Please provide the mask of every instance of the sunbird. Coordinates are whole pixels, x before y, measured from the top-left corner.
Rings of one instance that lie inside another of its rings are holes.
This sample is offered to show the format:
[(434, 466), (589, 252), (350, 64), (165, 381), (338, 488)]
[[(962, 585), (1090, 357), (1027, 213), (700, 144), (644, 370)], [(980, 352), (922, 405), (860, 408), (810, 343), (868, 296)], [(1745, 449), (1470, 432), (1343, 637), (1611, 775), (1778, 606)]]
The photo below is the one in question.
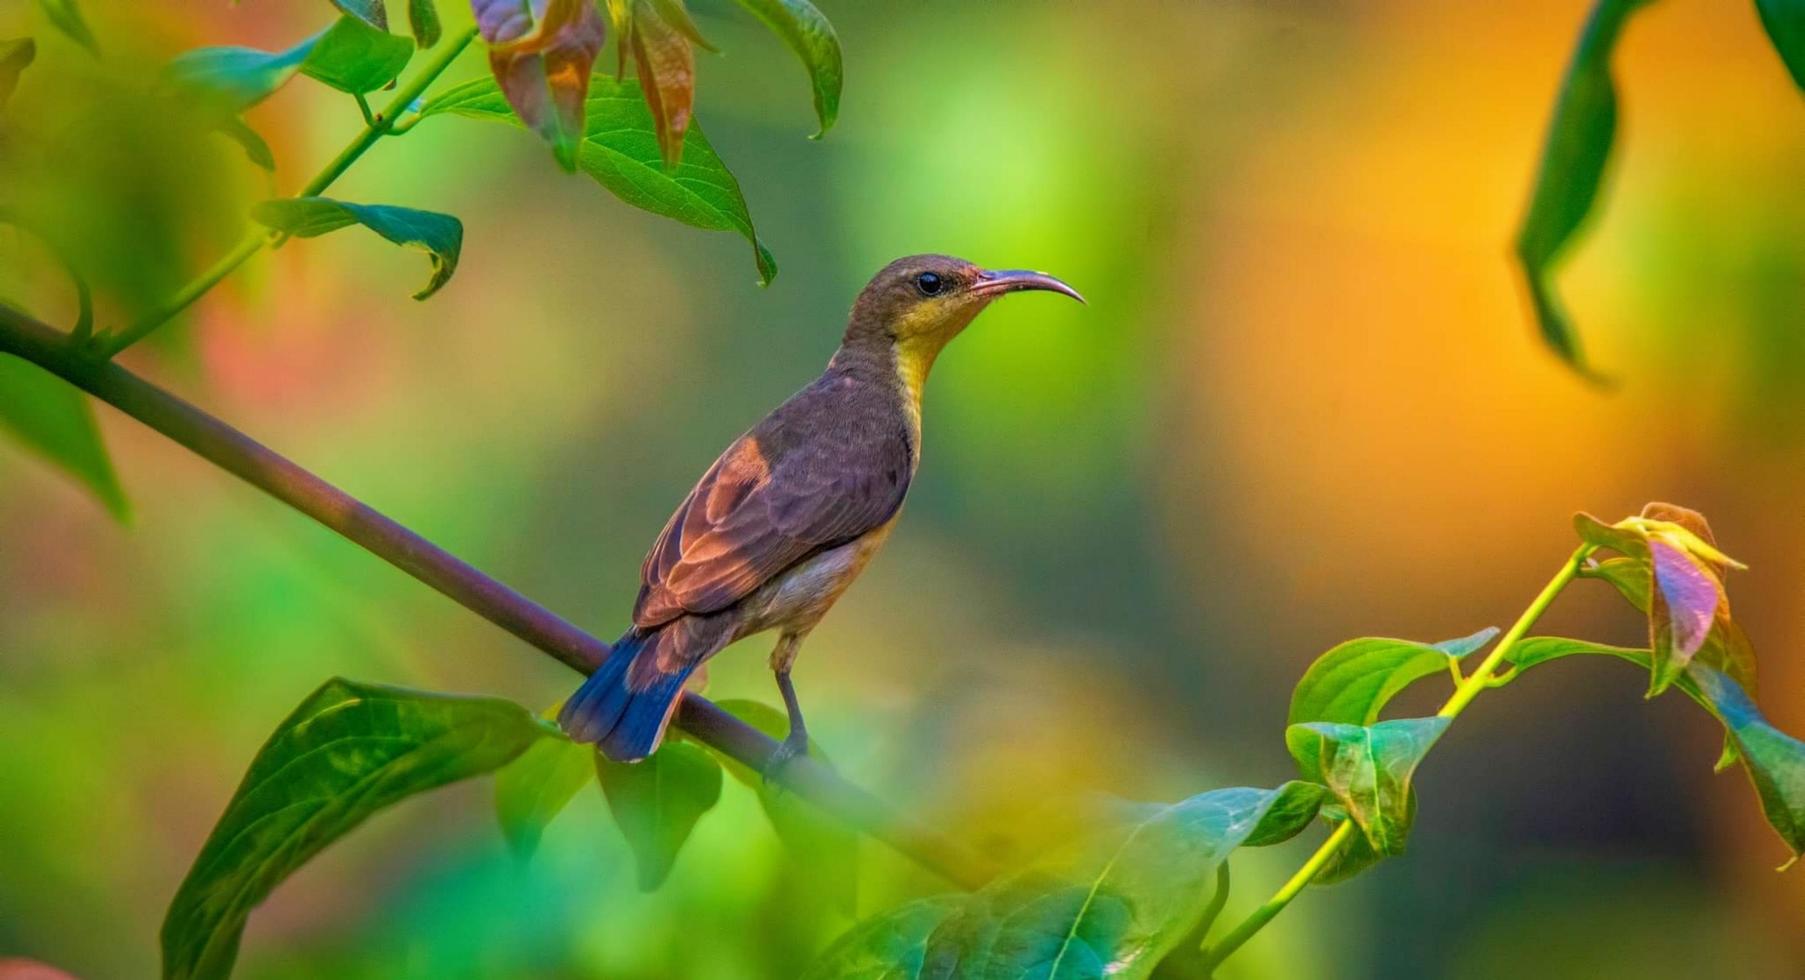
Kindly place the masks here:
[(641, 583), (629, 628), (603, 662), (561, 709), (558, 724), (576, 742), (595, 743), (611, 761), (638, 762), (657, 750), (690, 674), (732, 641), (772, 629), (779, 634), (769, 662), (788, 713), (789, 730), (766, 772), (805, 752), (809, 738), (790, 674), (803, 641), (889, 537), (921, 459), (921, 390), (938, 355), (989, 303), (1010, 292), (1044, 289), (1084, 301), (1075, 289), (1053, 276), (1027, 270), (987, 270), (955, 257), (928, 254), (897, 259), (879, 272), (856, 297), (840, 344), (823, 373), (738, 438), (716, 459), (672, 515), (641, 565)]

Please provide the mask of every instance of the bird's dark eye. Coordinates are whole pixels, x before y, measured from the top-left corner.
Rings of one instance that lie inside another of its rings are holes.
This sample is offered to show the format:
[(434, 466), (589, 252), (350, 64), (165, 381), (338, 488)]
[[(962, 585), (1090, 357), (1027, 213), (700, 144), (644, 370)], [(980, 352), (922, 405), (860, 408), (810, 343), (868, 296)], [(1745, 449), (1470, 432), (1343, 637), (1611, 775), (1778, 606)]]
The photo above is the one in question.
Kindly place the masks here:
[(921, 293), (931, 296), (940, 293), (943, 287), (943, 280), (939, 275), (933, 272), (923, 272), (917, 276), (915, 282)]

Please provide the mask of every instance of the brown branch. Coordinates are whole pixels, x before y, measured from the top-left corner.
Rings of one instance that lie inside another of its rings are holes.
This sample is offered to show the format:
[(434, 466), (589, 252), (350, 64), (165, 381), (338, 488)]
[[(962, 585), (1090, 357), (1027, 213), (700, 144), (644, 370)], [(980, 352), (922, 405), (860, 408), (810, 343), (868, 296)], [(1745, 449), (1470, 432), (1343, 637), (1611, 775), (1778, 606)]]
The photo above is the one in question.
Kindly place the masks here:
[[(117, 365), (79, 354), (64, 334), (16, 310), (0, 304), (0, 350), (39, 365), (285, 503), (573, 669), (587, 675), (609, 653), (609, 645), (216, 418)], [(777, 774), (781, 784), (851, 826), (887, 844), (924, 867), (965, 888), (976, 888), (994, 875), (989, 862), (946, 837), (889, 809), (879, 800), (813, 760), (799, 756)], [(696, 694), (684, 696), (674, 723), (681, 730), (755, 770), (762, 770), (778, 743)]]

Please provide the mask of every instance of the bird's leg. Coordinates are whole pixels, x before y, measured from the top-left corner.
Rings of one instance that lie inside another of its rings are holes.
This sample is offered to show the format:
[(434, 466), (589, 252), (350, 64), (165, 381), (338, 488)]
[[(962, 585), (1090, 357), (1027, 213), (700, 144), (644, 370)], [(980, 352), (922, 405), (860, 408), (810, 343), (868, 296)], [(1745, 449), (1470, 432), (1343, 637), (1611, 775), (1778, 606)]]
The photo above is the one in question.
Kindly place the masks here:
[(765, 765), (764, 772), (766, 779), (794, 759), (807, 754), (808, 736), (805, 723), (791, 677), (791, 668), (799, 650), (801, 639), (799, 635), (785, 633), (780, 639), (771, 656), (771, 666), (786, 708), (790, 730)]

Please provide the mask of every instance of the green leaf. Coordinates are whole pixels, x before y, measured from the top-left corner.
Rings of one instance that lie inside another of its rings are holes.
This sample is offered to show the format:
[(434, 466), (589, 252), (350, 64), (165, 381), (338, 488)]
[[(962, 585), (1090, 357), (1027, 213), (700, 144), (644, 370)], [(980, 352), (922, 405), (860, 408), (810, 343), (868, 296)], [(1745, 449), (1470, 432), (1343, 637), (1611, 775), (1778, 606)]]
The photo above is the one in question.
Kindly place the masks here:
[(412, 48), (408, 43), (353, 17), (342, 17), (330, 27), (284, 51), (272, 52), (246, 47), (203, 47), (182, 53), (171, 61), (166, 72), (171, 81), (200, 101), (204, 107), (222, 115), (235, 115), (260, 102), (301, 72), (339, 90), (360, 94), (382, 88), (395, 78), (411, 56)]
[(1281, 785), (1275, 792), (1276, 796), (1264, 813), (1253, 831), (1242, 841), (1240, 846), (1259, 847), (1281, 843), (1294, 837), (1310, 825), (1329, 796), (1329, 788), (1317, 783), (1294, 780)]
[(353, 17), (342, 17), (317, 39), (300, 68), (303, 73), (335, 89), (360, 95), (383, 88), (398, 76), (412, 56), (413, 46), (404, 38), (395, 36)]
[(1314, 722), (1287, 727), (1286, 743), (1305, 778), (1323, 782), (1352, 817), (1376, 852), (1387, 856), (1402, 853), (1415, 815), (1413, 780), (1415, 769), (1449, 724), (1449, 718), (1396, 719), (1365, 726), (1339, 723)]
[(30, 38), (8, 40), (0, 40), (0, 108), (4, 108), (16, 88), (20, 75), (34, 60), (36, 51), (35, 42)]
[(598, 777), (615, 819), (635, 855), (640, 887), (647, 892), (657, 889), (667, 878), (678, 854), (700, 817), (718, 802), (722, 784), (721, 766), (705, 749), (685, 741), (669, 740), (653, 755), (638, 763), (612, 763), (598, 753), (594, 757)]
[(418, 46), (423, 49), (437, 44), (442, 34), (442, 27), (436, 8), (436, 0), (408, 0), (408, 15), (410, 30)]
[(803, 63), (809, 73), (813, 90), (814, 106), (821, 127), (813, 138), (821, 138), (834, 123), (837, 116), (843, 83), (842, 53), (836, 33), (824, 15), (807, 0), (738, 0), (741, 4), (786, 43)]
[[(1673, 684), (1724, 723), (1729, 743), (1716, 768), (1720, 770), (1739, 757), (1756, 790), (1768, 820), (1797, 857), (1805, 848), (1805, 743), (1777, 729), (1765, 720), (1744, 688), (1725, 672), (1695, 660)], [(1524, 639), (1510, 652), (1509, 659), (1521, 670), (1576, 654), (1610, 656), (1647, 669), (1651, 663), (1650, 650), (1617, 647), (1560, 637), (1533, 637)]]
[(1321, 721), (1370, 725), (1391, 698), (1418, 679), (1447, 672), (1450, 664), (1489, 643), (1499, 632), (1494, 626), (1465, 637), (1436, 644), (1386, 638), (1360, 638), (1337, 645), (1314, 661), (1294, 690), (1287, 724)]
[(256, 206), (252, 213), (255, 220), (273, 229), (304, 238), (314, 237), (354, 224), (361, 224), (394, 244), (422, 249), (427, 252), (432, 264), (432, 275), (426, 286), (413, 297), (420, 301), (433, 294), (450, 279), (457, 266), (463, 233), (462, 222), (450, 215), (395, 206), (355, 204), (321, 197), (272, 199)]
[[(856, 906), (859, 860), (859, 835), (743, 764), (722, 754), (719, 759), (734, 778), (755, 791), (765, 814), (790, 857), (794, 867), (836, 907), (851, 914)], [(750, 699), (723, 699), (716, 705), (773, 739), (781, 740), (788, 732), (788, 716), (776, 707)], [(812, 737), (808, 746), (808, 756), (825, 765), (832, 764)]]
[(1652, 573), (1647, 563), (1633, 559), (1620, 557), (1608, 559), (1583, 569), (1579, 574), (1583, 577), (1599, 579), (1613, 586), (1623, 597), (1640, 611), (1646, 613), (1648, 609), (1652, 584)]
[(558, 735), (548, 735), (531, 744), (520, 756), (497, 772), (495, 783), (495, 804), (497, 817), (510, 850), (521, 861), (529, 860), (537, 848), (544, 830), (594, 774), (593, 749)]
[(862, 923), (836, 942), (806, 975), (811, 978), (949, 976), (974, 977), (1032, 977), (1061, 980), (1084, 977), (1143, 978), (1190, 930), (1207, 911), (1217, 868), (1231, 852), (1260, 833), (1270, 840), (1285, 835), (1307, 808), (1299, 805), (1314, 791), (1289, 784), (1276, 790), (1233, 788), (1208, 792), (1175, 804), (1123, 806), (1113, 825), (1057, 858), (1051, 867), (1035, 867), (1006, 876), (969, 895), (932, 898), (915, 902)]
[(913, 901), (887, 913), (870, 918), (840, 937), (805, 974), (805, 980), (916, 980), (941, 975), (927, 971), (929, 944), (945, 921), (960, 910), (967, 900), (965, 896), (947, 895)]
[(333, 679), (311, 694), (280, 726), (260, 750), (173, 899), (162, 929), (164, 978), (224, 978), (230, 973), (248, 913), (290, 874), (372, 814), (411, 795), (502, 767), (548, 731), (545, 725), (520, 706), (497, 698), (443, 695)]
[(75, 0), (39, 0), (41, 8), (53, 26), (93, 54), (99, 55), (99, 46)]
[[(1732, 618), (1723, 579), (1729, 569), (1746, 567), (1718, 550), (1707, 520), (1698, 512), (1672, 504), (1651, 501), (1640, 514), (1609, 526), (1584, 512), (1575, 516), (1575, 527), (1583, 542), (1624, 555), (1585, 567), (1579, 574), (1608, 581), (1628, 602), (1648, 616), (1652, 651), (1650, 698), (1661, 693), (1679, 678), (1692, 659), (1727, 672), (1752, 692), (1756, 679), (1755, 655), (1742, 629)], [(1726, 760), (1735, 750), (1726, 743)]]
[(31, 363), (9, 356), (0, 355), (0, 428), (11, 432), (20, 442), (83, 483), (116, 519), (123, 521), (129, 516), (129, 508), (103, 442), (89, 401), (79, 390)]
[(1609, 156), (1616, 126), (1617, 99), (1610, 71), (1610, 56), (1629, 14), (1651, 0), (1598, 0), (1581, 34), (1556, 101), (1531, 199), (1516, 241), (1516, 251), (1523, 268), (1535, 314), (1545, 342), (1576, 369), (1590, 375), (1580, 350), (1578, 339), (1553, 287), (1553, 266), (1593, 208)]
[[(1311, 881), (1311, 885), (1322, 886), (1336, 884), (1351, 879), (1384, 860), (1385, 856), (1377, 852), (1364, 834), (1354, 833), (1315, 877)], [(1407, 801), (1411, 820), (1413, 823), (1415, 810), (1415, 798), (1412, 794)], [(1338, 827), (1341, 820), (1331, 821), (1331, 827)]]
[[(753, 245), (761, 282), (768, 283), (776, 273), (776, 263), (757, 236), (738, 183), (711, 148), (698, 125), (691, 125), (686, 132), (681, 164), (666, 170), (653, 121), (636, 82), (599, 74), (592, 77), (586, 103), (586, 131), (576, 160), (580, 169), (628, 204), (702, 229), (737, 231)], [(493, 79), (478, 79), (449, 89), (422, 107), (421, 118), (445, 113), (520, 125)]]
[(1763, 24), (1774, 46), (1795, 82), (1801, 89), (1805, 89), (1805, 0), (1756, 0), (1756, 6)]
[(1751, 698), (1727, 675), (1696, 663), (1687, 672), (1699, 689), (1700, 694), (1726, 728), (1735, 743), (1767, 819), (1792, 853), (1791, 865), (1805, 850), (1805, 743), (1779, 730), (1764, 718)]

